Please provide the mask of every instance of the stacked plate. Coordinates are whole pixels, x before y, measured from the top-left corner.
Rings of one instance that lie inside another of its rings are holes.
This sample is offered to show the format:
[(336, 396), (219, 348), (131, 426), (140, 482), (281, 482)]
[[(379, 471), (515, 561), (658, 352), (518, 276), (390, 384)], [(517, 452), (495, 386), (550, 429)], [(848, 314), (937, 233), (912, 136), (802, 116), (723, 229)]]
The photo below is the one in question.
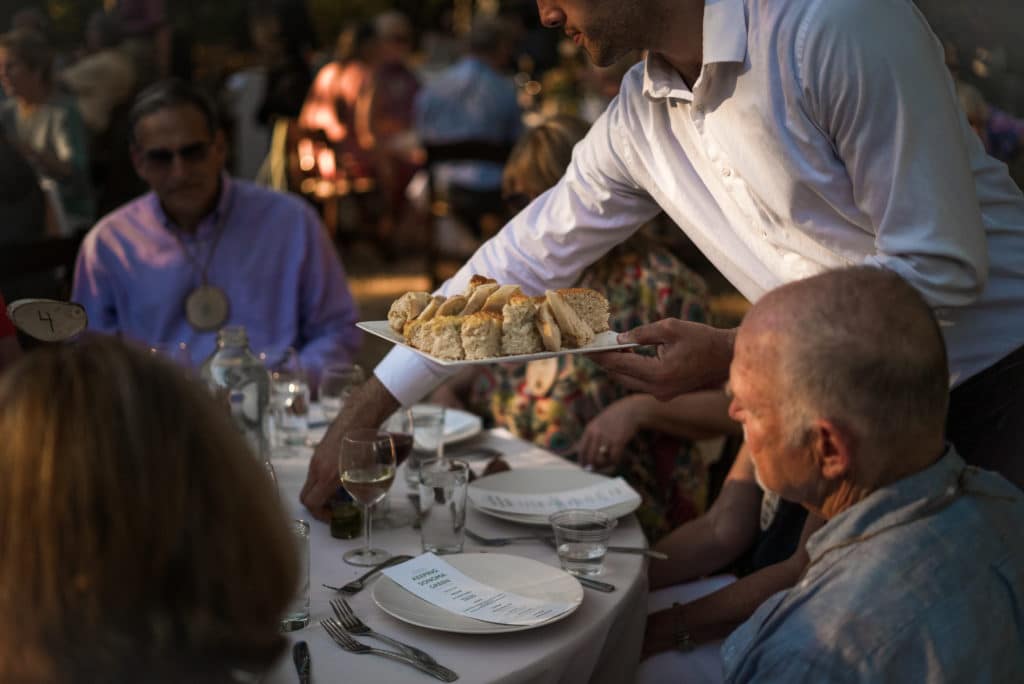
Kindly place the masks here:
[[(528, 525), (549, 526), (548, 516), (513, 512), (493, 509), (478, 504), (487, 494), (514, 495), (561, 494), (607, 482), (611, 479), (595, 473), (572, 469), (514, 469), (477, 480), (469, 485), (469, 498), (480, 512), (505, 520)], [(641, 496), (630, 489), (632, 493), (628, 500), (598, 509), (614, 519), (633, 513), (641, 502)]]

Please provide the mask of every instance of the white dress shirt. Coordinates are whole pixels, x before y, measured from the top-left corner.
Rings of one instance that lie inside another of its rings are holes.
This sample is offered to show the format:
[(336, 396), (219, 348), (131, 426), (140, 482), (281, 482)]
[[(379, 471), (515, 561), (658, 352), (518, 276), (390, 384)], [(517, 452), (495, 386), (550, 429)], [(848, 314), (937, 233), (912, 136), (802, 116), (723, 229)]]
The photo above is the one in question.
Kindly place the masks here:
[[(833, 268), (864, 263), (892, 269), (917, 287), (943, 324), (954, 385), (991, 365), (1024, 342), (1024, 199), (1001, 163), (988, 156), (961, 111), (939, 42), (911, 0), (706, 0), (703, 28), (703, 67), (692, 89), (656, 54), (626, 73), (619, 94), (576, 149), (564, 179), (520, 213), (441, 289), (460, 292), (474, 272), (521, 285), (528, 294), (573, 284), (581, 271), (663, 209), (741, 293), (753, 302), (774, 287)], [(403, 404), (417, 401), (448, 375), (441, 367), (398, 347), (375, 370), (379, 379)]]

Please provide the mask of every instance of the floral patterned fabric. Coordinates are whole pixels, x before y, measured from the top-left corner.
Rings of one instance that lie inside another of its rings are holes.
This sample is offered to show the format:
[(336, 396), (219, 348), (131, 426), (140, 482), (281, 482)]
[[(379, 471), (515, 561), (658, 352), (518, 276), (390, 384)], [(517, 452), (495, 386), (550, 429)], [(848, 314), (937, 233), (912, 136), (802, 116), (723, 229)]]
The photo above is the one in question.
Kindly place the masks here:
[[(521, 438), (575, 460), (574, 448), (588, 422), (613, 402), (629, 394), (585, 356), (564, 356), (549, 360), (554, 381), (545, 383), (528, 382), (527, 364), (506, 364), (481, 367), (470, 392), (469, 407), (480, 415), (489, 427), (504, 427)], [(600, 291), (610, 300), (610, 328), (620, 332), (667, 317), (706, 322), (706, 287), (702, 279), (664, 248), (655, 246), (642, 252), (619, 249), (585, 272), (578, 285)], [(651, 543), (679, 525), (703, 512), (707, 501), (707, 470), (689, 441), (658, 433), (640, 432), (629, 444), (617, 470), (644, 498), (637, 515)]]

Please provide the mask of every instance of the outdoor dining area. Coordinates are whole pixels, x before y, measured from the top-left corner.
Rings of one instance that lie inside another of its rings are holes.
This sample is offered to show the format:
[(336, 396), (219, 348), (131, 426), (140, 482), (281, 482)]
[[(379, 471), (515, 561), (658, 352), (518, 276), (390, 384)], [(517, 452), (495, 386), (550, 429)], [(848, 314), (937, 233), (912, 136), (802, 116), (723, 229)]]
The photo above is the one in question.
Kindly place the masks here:
[(1005, 0), (965, 6), (929, 0), (219, 0), (16, 0), (0, 4), (0, 684), (264, 684), (462, 682), (468, 684), (723, 684), (819, 682), (1024, 682), (1024, 55), (1016, 35), (1024, 10)]

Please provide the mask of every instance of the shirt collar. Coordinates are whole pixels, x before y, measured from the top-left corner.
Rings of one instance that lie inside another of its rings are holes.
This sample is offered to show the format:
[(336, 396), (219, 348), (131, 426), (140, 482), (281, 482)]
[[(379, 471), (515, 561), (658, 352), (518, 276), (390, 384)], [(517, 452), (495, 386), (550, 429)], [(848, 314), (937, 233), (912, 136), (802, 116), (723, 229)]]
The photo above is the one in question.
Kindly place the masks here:
[[(747, 52), (747, 24), (743, 0), (705, 0), (704, 14), (702, 28), (702, 69), (713, 64), (734, 62), (741, 63), (745, 60)], [(692, 99), (692, 94), (679, 74), (663, 59), (655, 53), (649, 52), (645, 59), (643, 89), (645, 95), (654, 99), (673, 98)]]
[[(233, 182), (230, 176), (226, 171), (222, 171), (220, 178), (221, 183), (219, 196), (216, 204), (212, 212), (202, 219), (193, 239), (203, 240), (210, 236), (223, 221), (227, 219), (231, 206), (231, 201), (235, 191)], [(179, 231), (178, 227), (166, 214), (155, 192), (150, 192), (149, 197), (149, 204), (154, 214), (164, 228), (170, 231)]]
[(918, 516), (938, 499), (955, 494), (958, 490), (957, 483), (966, 465), (953, 446), (948, 444), (945, 454), (930, 467), (875, 491), (866, 498), (833, 518), (807, 540), (806, 548), (812, 562), (828, 549), (861, 536), (895, 525), (908, 522)]

